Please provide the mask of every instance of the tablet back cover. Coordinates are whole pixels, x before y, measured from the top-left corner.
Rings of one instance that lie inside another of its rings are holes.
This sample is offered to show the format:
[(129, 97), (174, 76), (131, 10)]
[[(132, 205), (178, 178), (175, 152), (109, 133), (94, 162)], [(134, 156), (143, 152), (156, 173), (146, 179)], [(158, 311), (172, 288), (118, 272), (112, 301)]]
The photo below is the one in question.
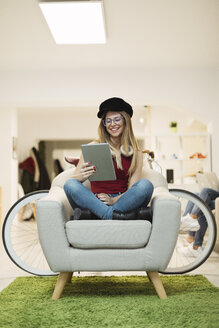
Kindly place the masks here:
[(109, 144), (105, 143), (102, 143), (98, 144), (85, 144), (81, 145), (81, 147), (83, 155), (85, 162), (91, 162), (91, 166), (92, 165), (96, 166), (96, 172), (91, 176), (89, 178), (90, 181), (109, 181), (116, 180), (116, 176), (113, 164), (112, 156), (110, 150)]

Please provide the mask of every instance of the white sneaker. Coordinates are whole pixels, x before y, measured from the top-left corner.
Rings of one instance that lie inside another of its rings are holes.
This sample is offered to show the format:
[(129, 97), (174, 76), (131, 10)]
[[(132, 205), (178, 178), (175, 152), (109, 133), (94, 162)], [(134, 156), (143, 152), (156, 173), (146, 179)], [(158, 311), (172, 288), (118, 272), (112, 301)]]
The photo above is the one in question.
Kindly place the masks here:
[(197, 219), (194, 219), (190, 214), (186, 214), (188, 215), (182, 217), (181, 220), (180, 227), (180, 231), (198, 231), (200, 228), (200, 226)]
[(183, 247), (179, 247), (178, 249), (179, 253), (180, 253), (185, 256), (190, 257), (197, 257), (201, 254), (203, 250), (202, 247), (198, 247), (198, 249), (197, 250), (193, 248), (193, 244), (188, 245), (190, 246)]

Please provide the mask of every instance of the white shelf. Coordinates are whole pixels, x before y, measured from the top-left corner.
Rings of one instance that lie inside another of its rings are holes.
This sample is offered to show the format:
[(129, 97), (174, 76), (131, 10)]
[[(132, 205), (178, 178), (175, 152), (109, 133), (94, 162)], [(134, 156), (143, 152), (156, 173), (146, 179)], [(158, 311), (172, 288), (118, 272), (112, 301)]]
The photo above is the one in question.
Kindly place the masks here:
[[(193, 175), (195, 176), (197, 172), (202, 171), (211, 171), (211, 138), (210, 134), (204, 133), (187, 133), (183, 134), (179, 133), (170, 133), (166, 134), (146, 136), (146, 146), (147, 144), (147, 138), (150, 138), (151, 143), (151, 147), (155, 154), (155, 160), (161, 165), (164, 177), (166, 174), (166, 169), (174, 169), (174, 181), (181, 185), (186, 183), (189, 175)], [(190, 158), (188, 157), (196, 153), (200, 153), (205, 156), (208, 156), (205, 158)], [(170, 158), (175, 154), (179, 158)]]

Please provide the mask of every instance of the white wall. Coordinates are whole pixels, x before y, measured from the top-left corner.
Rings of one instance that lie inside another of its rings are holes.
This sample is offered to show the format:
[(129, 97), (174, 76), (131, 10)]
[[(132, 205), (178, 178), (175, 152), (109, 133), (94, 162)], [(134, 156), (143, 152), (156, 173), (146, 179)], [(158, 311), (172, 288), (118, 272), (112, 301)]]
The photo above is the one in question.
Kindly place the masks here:
[(133, 104), (139, 105), (148, 104), (158, 105), (160, 104), (189, 111), (193, 111), (202, 115), (209, 116), (209, 112), (216, 112), (216, 106), (218, 75), (216, 69), (204, 69), (184, 68), (178, 69), (170, 68), (161, 69), (163, 68), (140, 69), (136, 67), (136, 69), (125, 70), (91, 71), (87, 70), (83, 71), (39, 72), (1, 72), (0, 78), (1, 96), (2, 102), (15, 104), (17, 107), (28, 106), (60, 107), (67, 106), (98, 106), (101, 101), (112, 96), (120, 96), (125, 98)]
[(18, 179), (17, 160), (12, 157), (12, 137), (17, 137), (17, 116), (16, 109), (12, 108), (2, 107), (0, 110), (0, 144), (1, 160), (0, 181), (0, 185), (2, 188), (2, 213), (3, 219), (11, 205), (17, 200), (17, 183)]

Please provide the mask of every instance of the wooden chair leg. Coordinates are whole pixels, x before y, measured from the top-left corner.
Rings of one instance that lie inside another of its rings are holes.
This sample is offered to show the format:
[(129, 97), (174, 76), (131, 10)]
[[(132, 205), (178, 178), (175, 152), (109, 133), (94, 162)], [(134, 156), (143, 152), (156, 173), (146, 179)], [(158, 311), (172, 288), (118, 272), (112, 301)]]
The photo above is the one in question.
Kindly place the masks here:
[(147, 272), (147, 274), (149, 278), (149, 279), (153, 284), (158, 295), (160, 299), (167, 299), (167, 296), (162, 282), (158, 273), (159, 272)]
[(73, 272), (69, 272), (69, 274), (68, 278), (67, 283), (71, 283), (72, 275), (73, 277)]
[(71, 273), (67, 272), (61, 272), (59, 275), (59, 276), (56, 283), (54, 291), (52, 296), (52, 300), (56, 300), (60, 298), (65, 286), (65, 285), (69, 279), (69, 277)]

